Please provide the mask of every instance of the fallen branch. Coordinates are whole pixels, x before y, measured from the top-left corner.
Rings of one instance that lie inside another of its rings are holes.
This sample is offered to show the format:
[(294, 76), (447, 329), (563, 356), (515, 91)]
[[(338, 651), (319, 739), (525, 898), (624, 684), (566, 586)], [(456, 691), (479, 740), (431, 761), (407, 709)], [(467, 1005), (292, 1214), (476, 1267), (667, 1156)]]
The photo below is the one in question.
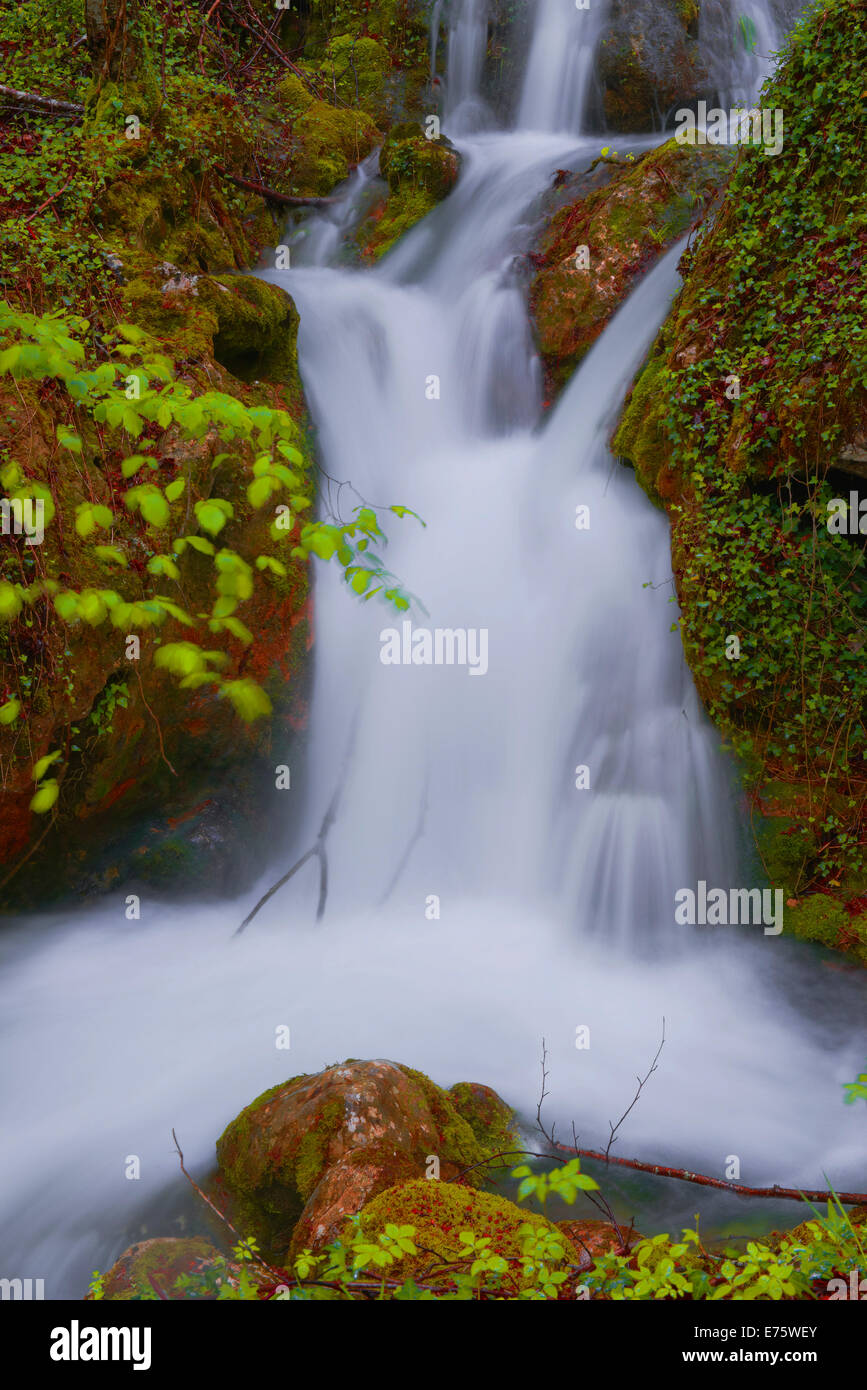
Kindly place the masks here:
[(26, 107), (59, 115), (84, 115), (84, 108), (82, 104), (68, 102), (53, 98), (42, 96), (36, 93), (14, 89), (0, 84), (0, 97), (13, 100)]
[(68, 189), (74, 178), (77, 170), (73, 169), (63, 186), (54, 193), (35, 209), (24, 221), (25, 225), (34, 220), (39, 214), (45, 210)]
[(608, 1156), (603, 1152), (564, 1145), (558, 1142), (556, 1146), (562, 1152), (661, 1176), (667, 1177), (751, 1197), (792, 1200), (806, 1202), (820, 1202), (835, 1198), (843, 1205), (852, 1206), (867, 1205), (867, 1193), (835, 1192), (829, 1189), (821, 1190), (802, 1190), (775, 1186), (768, 1188), (753, 1188), (681, 1169), (647, 1163), (637, 1160)]
[(231, 174), (223, 166), (216, 166), (218, 172), (224, 177), (237, 186), (258, 194), (264, 198), (282, 205), (293, 207), (314, 206), (332, 204), (339, 201), (333, 197), (301, 196), (283, 194), (265, 185), (252, 180)]

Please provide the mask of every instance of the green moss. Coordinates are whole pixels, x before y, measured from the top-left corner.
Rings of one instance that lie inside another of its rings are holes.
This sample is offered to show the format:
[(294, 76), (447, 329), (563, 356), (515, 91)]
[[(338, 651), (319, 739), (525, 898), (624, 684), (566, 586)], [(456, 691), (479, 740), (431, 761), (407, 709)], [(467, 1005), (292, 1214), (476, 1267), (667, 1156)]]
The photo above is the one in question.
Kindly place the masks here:
[(365, 112), (334, 107), (323, 101), (313, 101), (295, 121), (293, 130), (296, 146), (293, 162), (293, 175), (299, 191), (319, 196), (328, 195), (335, 185), (347, 177), (350, 166), (358, 163), (369, 154), (377, 142), (379, 134), (373, 118)]
[[(401, 1065), (400, 1069), (419, 1086), (438, 1129), (440, 1142), (442, 1146), (441, 1157), (463, 1168), (478, 1164), (487, 1156), (497, 1151), (492, 1147), (481, 1145), (468, 1122), (458, 1111), (449, 1095), (420, 1071)], [(479, 1186), (485, 1181), (484, 1169), (477, 1169), (467, 1176), (467, 1181)]]
[(836, 948), (841, 934), (848, 924), (848, 919), (842, 907), (831, 898), (823, 894), (815, 894), (800, 901), (796, 907), (786, 906), (784, 914), (784, 928), (799, 938)]
[(485, 1154), (504, 1153), (516, 1149), (519, 1141), (514, 1111), (489, 1087), (473, 1083), (458, 1083), (449, 1088), (448, 1095), (460, 1116), (468, 1123)]
[[(406, 1256), (392, 1267), (398, 1277), (409, 1278), (431, 1267), (433, 1255), (445, 1263), (464, 1257), (459, 1232), (469, 1230), (479, 1237), (491, 1239), (490, 1252), (515, 1261), (521, 1256), (523, 1245), (521, 1228), (528, 1225), (555, 1233), (563, 1250), (563, 1261), (554, 1261), (553, 1267), (578, 1262), (578, 1255), (568, 1238), (545, 1218), (522, 1209), (505, 1199), (458, 1185), (435, 1180), (417, 1179), (388, 1189), (366, 1205), (360, 1216), (360, 1229), (366, 1235), (374, 1239), (390, 1223), (415, 1226), (419, 1254)], [(503, 1290), (514, 1292), (527, 1281), (514, 1273), (504, 1281)]]
[(815, 856), (818, 848), (814, 833), (797, 818), (774, 816), (763, 820), (756, 826), (756, 840), (760, 855), (770, 881), (774, 886), (782, 886), (787, 896), (796, 896), (806, 878), (808, 868)]
[(326, 72), (334, 71), (338, 96), (377, 115), (385, 114), (386, 83), (391, 67), (391, 58), (386, 48), (372, 38), (343, 34), (330, 39), (326, 53)]

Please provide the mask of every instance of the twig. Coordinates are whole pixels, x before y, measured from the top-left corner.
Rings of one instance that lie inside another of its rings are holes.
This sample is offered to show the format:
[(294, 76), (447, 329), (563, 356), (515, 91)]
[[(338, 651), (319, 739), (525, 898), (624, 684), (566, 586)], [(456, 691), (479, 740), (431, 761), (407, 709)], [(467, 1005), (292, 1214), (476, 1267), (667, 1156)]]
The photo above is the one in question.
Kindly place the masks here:
[(662, 1026), (662, 1036), (661, 1041), (650, 1067), (644, 1078), (637, 1077), (638, 1088), (630, 1104), (614, 1127), (609, 1120), (610, 1137), (606, 1148), (605, 1155), (607, 1162), (612, 1144), (615, 1142), (616, 1133), (640, 1097), (643, 1088), (649, 1078), (657, 1069), (656, 1065), (665, 1043), (665, 1018), (663, 1015)]
[(74, 178), (77, 170), (73, 169), (64, 185), (48, 198), (27, 217), (24, 221), (24, 225), (28, 224), (36, 217), (47, 208), (67, 190)]
[[(344, 780), (341, 774), (313, 845), (292, 866), (258, 901), (233, 935), (240, 935), (261, 909), (296, 873), (311, 857), (318, 857), (320, 865), (320, 887), (316, 918), (319, 922), (324, 914), (327, 897), (328, 877), (325, 843), (328, 833), (336, 817)], [(344, 771), (354, 748), (358, 722), (357, 716), (350, 735), (345, 758)]]
[(177, 777), (178, 773), (166, 755), (164, 746), (161, 726), (158, 718), (151, 707), (145, 695), (140, 673), (138, 666), (135, 667), (142, 700), (146, 708), (154, 721), (157, 731), (162, 759), (175, 777)]

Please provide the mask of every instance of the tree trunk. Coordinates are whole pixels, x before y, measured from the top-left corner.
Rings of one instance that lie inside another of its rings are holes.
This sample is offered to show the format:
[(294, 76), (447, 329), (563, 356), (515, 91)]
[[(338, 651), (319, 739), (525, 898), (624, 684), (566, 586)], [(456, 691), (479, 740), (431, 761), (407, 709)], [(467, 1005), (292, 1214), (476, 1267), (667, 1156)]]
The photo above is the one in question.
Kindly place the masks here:
[(99, 86), (106, 81), (117, 82), (122, 86), (139, 79), (142, 56), (139, 33), (139, 0), (85, 0), (85, 22), (88, 49), (91, 59), (94, 80)]

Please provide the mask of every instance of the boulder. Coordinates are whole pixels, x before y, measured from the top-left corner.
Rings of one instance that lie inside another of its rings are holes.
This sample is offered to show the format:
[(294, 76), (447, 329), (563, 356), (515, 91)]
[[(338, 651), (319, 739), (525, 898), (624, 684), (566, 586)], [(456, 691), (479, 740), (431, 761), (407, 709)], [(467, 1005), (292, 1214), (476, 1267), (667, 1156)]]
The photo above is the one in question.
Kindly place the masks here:
[[(472, 1168), (467, 1181), (480, 1184), (485, 1178), (485, 1158), (497, 1151), (497, 1143), (481, 1141), (448, 1094), (423, 1074), (386, 1060), (351, 1061), (316, 1074), (296, 1077), (264, 1093), (234, 1119), (217, 1142), (218, 1169), (246, 1234), (253, 1234), (279, 1259), (292, 1241), (293, 1249), (319, 1248), (335, 1237), (347, 1215), (357, 1212), (373, 1195), (401, 1180), (426, 1173), (434, 1157), (444, 1178)], [(501, 1118), (507, 1108), (498, 1100)]]
[(174, 1284), (180, 1275), (199, 1272), (215, 1259), (221, 1258), (220, 1251), (204, 1237), (187, 1238), (153, 1238), (131, 1245), (118, 1259), (102, 1279), (102, 1299), (112, 1301), (129, 1301), (155, 1298), (184, 1299), (185, 1293), (174, 1290)]
[[(424, 1282), (440, 1286), (450, 1281), (450, 1271), (436, 1271), (437, 1264), (467, 1260), (466, 1248), (459, 1235), (466, 1231), (490, 1240), (489, 1255), (499, 1255), (510, 1263), (501, 1285), (502, 1294), (513, 1297), (531, 1281), (520, 1262), (528, 1226), (557, 1240), (546, 1262), (551, 1271), (567, 1269), (578, 1271), (581, 1256), (567, 1234), (545, 1218), (496, 1195), (480, 1192), (462, 1184), (420, 1178), (388, 1189), (372, 1199), (360, 1214), (359, 1225), (362, 1234), (374, 1240), (390, 1224), (414, 1227), (417, 1255), (406, 1255), (388, 1268), (390, 1277), (404, 1280), (424, 1274)], [(347, 1227), (343, 1239), (352, 1238), (352, 1227)]]

